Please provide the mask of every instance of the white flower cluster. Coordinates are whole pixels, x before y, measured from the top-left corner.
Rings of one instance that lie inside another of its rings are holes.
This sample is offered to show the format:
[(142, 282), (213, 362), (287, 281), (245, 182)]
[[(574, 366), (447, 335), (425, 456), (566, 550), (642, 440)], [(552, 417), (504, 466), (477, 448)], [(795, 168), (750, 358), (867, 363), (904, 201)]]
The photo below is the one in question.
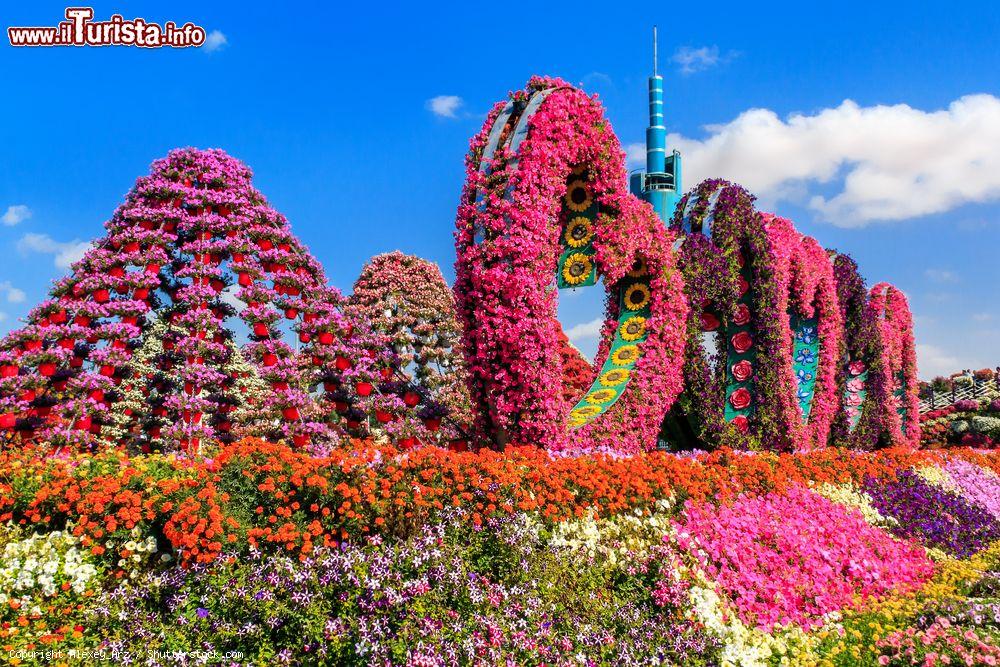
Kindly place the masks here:
[(157, 549), (156, 537), (150, 536), (144, 539), (141, 538), (141, 532), (137, 526), (130, 531), (130, 539), (121, 543), (109, 541), (103, 546), (110, 551), (114, 550), (120, 553), (122, 549), (130, 552), (127, 558), (123, 557), (117, 561), (117, 565), (125, 570), (127, 578), (132, 578), (139, 573), (138, 565), (142, 563), (145, 556), (154, 554)]
[(27, 538), (8, 542), (0, 555), (0, 605), (5, 605), (12, 599), (17, 600), (28, 613), (41, 614), (37, 598), (54, 596), (63, 584), (68, 584), (74, 593), (83, 594), (88, 583), (97, 573), (95, 566), (87, 561), (88, 553), (79, 548), (80, 540), (68, 532), (55, 531), (42, 535), (36, 533)]
[[(689, 592), (690, 601), (696, 615), (703, 624), (707, 632), (719, 639), (723, 646), (720, 658), (722, 667), (767, 667), (774, 664), (791, 667), (813, 667), (819, 664), (815, 650), (821, 640), (817, 636), (808, 633), (796, 626), (775, 627), (770, 633), (745, 624), (718, 593), (712, 584), (698, 568), (687, 570), (687, 576), (693, 579)], [(835, 627), (840, 615), (834, 612), (825, 618), (829, 627)]]
[(659, 500), (653, 512), (645, 513), (640, 510), (607, 518), (597, 519), (591, 510), (581, 519), (561, 522), (554, 528), (549, 544), (554, 548), (567, 550), (580, 557), (602, 562), (612, 566), (622, 563), (632, 563), (647, 557), (652, 549), (663, 544), (664, 537), (670, 533), (672, 500)]
[(872, 498), (866, 493), (857, 488), (854, 484), (850, 483), (836, 485), (831, 483), (823, 483), (813, 487), (814, 491), (831, 501), (849, 507), (858, 509), (867, 523), (874, 526), (887, 527), (899, 523), (895, 518), (882, 515), (872, 503)]

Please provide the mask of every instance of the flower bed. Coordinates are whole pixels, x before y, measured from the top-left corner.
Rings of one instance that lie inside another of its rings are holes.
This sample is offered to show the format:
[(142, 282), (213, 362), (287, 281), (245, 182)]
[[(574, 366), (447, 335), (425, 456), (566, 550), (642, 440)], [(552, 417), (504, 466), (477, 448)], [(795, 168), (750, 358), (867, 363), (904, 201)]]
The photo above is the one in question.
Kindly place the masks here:
[[(362, 442), (317, 459), (285, 446), (247, 439), (224, 447), (209, 460), (109, 452), (36, 460), (22, 452), (0, 452), (0, 576), (20, 582), (0, 606), (0, 642), (8, 651), (75, 648), (117, 650), (140, 660), (152, 650), (227, 652), (234, 664), (476, 664), (537, 663), (647, 664), (654, 659), (694, 665), (863, 664), (902, 659), (911, 628), (945, 653), (985, 655), (971, 639), (952, 647), (939, 618), (974, 626), (997, 593), (1000, 544), (977, 529), (1000, 495), (1000, 455), (965, 449), (934, 453), (891, 448), (875, 455), (828, 449), (802, 454), (748, 454), (727, 450), (685, 458), (657, 452), (624, 458), (606, 456), (562, 457), (531, 447), (510, 448), (506, 456), (426, 448), (406, 452)], [(914, 484), (915, 473), (934, 494), (957, 492), (966, 510), (949, 505), (963, 559), (946, 555), (934, 531), (900, 529), (928, 507), (922, 494), (897, 494), (886, 504), (879, 489)], [(972, 632), (985, 642), (996, 632), (981, 622)], [(947, 600), (968, 605), (968, 613), (943, 609)]]

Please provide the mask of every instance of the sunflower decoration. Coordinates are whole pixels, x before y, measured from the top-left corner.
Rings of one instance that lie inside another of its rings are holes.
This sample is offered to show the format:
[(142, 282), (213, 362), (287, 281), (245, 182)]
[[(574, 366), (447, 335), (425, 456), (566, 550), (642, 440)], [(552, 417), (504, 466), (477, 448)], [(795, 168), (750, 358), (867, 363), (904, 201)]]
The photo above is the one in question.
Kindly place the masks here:
[(621, 347), (614, 351), (611, 356), (611, 359), (614, 364), (620, 366), (626, 366), (634, 363), (639, 358), (639, 350), (637, 345), (629, 344)]
[(597, 415), (601, 413), (601, 408), (595, 405), (586, 405), (574, 408), (571, 412), (571, 419), (575, 417), (585, 419)]
[(592, 223), (590, 219), (582, 216), (577, 216), (570, 220), (565, 229), (563, 237), (568, 246), (575, 248), (580, 248), (588, 244), (593, 237)]
[(629, 379), (630, 371), (624, 368), (617, 368), (606, 371), (602, 374), (599, 379), (600, 384), (605, 387), (612, 387), (620, 385), (624, 383)]
[(601, 389), (590, 392), (585, 398), (586, 403), (595, 404), (607, 403), (612, 400), (618, 393), (612, 389)]
[(587, 210), (593, 203), (592, 195), (584, 180), (573, 180), (569, 185), (564, 199), (566, 206), (571, 210), (578, 213)]
[(585, 282), (593, 269), (593, 264), (591, 259), (588, 255), (578, 252), (569, 255), (565, 260), (562, 271), (562, 276), (566, 284), (571, 285), (578, 285)]
[(571, 173), (575, 176), (582, 176), (586, 173), (587, 169), (586, 164), (580, 164), (573, 168)]
[(640, 257), (635, 260), (631, 270), (626, 274), (630, 277), (635, 278), (640, 278), (645, 277), (648, 273), (648, 266), (645, 260)]
[(624, 321), (619, 328), (619, 334), (623, 340), (630, 342), (638, 340), (644, 336), (646, 331), (646, 318), (639, 316), (633, 316)]
[(636, 283), (627, 288), (624, 297), (624, 304), (628, 310), (637, 311), (648, 305), (651, 297), (651, 293), (648, 287), (644, 284), (640, 283)]

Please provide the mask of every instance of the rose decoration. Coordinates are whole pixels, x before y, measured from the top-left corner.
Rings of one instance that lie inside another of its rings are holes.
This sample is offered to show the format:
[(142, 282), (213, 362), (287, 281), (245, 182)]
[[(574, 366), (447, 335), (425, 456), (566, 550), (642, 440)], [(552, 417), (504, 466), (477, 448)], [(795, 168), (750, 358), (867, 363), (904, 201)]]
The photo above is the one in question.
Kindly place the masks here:
[(732, 365), (731, 370), (735, 379), (740, 382), (744, 382), (750, 379), (753, 374), (753, 366), (751, 362), (747, 360), (742, 360)]
[(753, 338), (749, 332), (745, 331), (741, 331), (731, 337), (731, 343), (735, 351), (741, 354), (747, 352), (753, 345)]

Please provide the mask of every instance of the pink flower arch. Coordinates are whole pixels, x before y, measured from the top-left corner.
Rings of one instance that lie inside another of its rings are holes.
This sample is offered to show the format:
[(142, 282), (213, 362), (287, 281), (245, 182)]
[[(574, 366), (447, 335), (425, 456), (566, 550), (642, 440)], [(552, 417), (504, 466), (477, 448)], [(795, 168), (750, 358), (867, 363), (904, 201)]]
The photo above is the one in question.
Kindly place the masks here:
[[(456, 302), (463, 325), (472, 400), (477, 409), (477, 429), (496, 447), (510, 443), (530, 443), (562, 451), (605, 450), (635, 452), (654, 447), (662, 416), (681, 389), (683, 326), (688, 307), (670, 249), (672, 239), (648, 205), (627, 193), (623, 151), (597, 101), (558, 79), (537, 78), (492, 109), (481, 132), (472, 139), (467, 161), (467, 179), (457, 217)], [(597, 381), (575, 404), (561, 397), (561, 365), (556, 287), (591, 285), (599, 275), (608, 289), (603, 338), (595, 364)]]

